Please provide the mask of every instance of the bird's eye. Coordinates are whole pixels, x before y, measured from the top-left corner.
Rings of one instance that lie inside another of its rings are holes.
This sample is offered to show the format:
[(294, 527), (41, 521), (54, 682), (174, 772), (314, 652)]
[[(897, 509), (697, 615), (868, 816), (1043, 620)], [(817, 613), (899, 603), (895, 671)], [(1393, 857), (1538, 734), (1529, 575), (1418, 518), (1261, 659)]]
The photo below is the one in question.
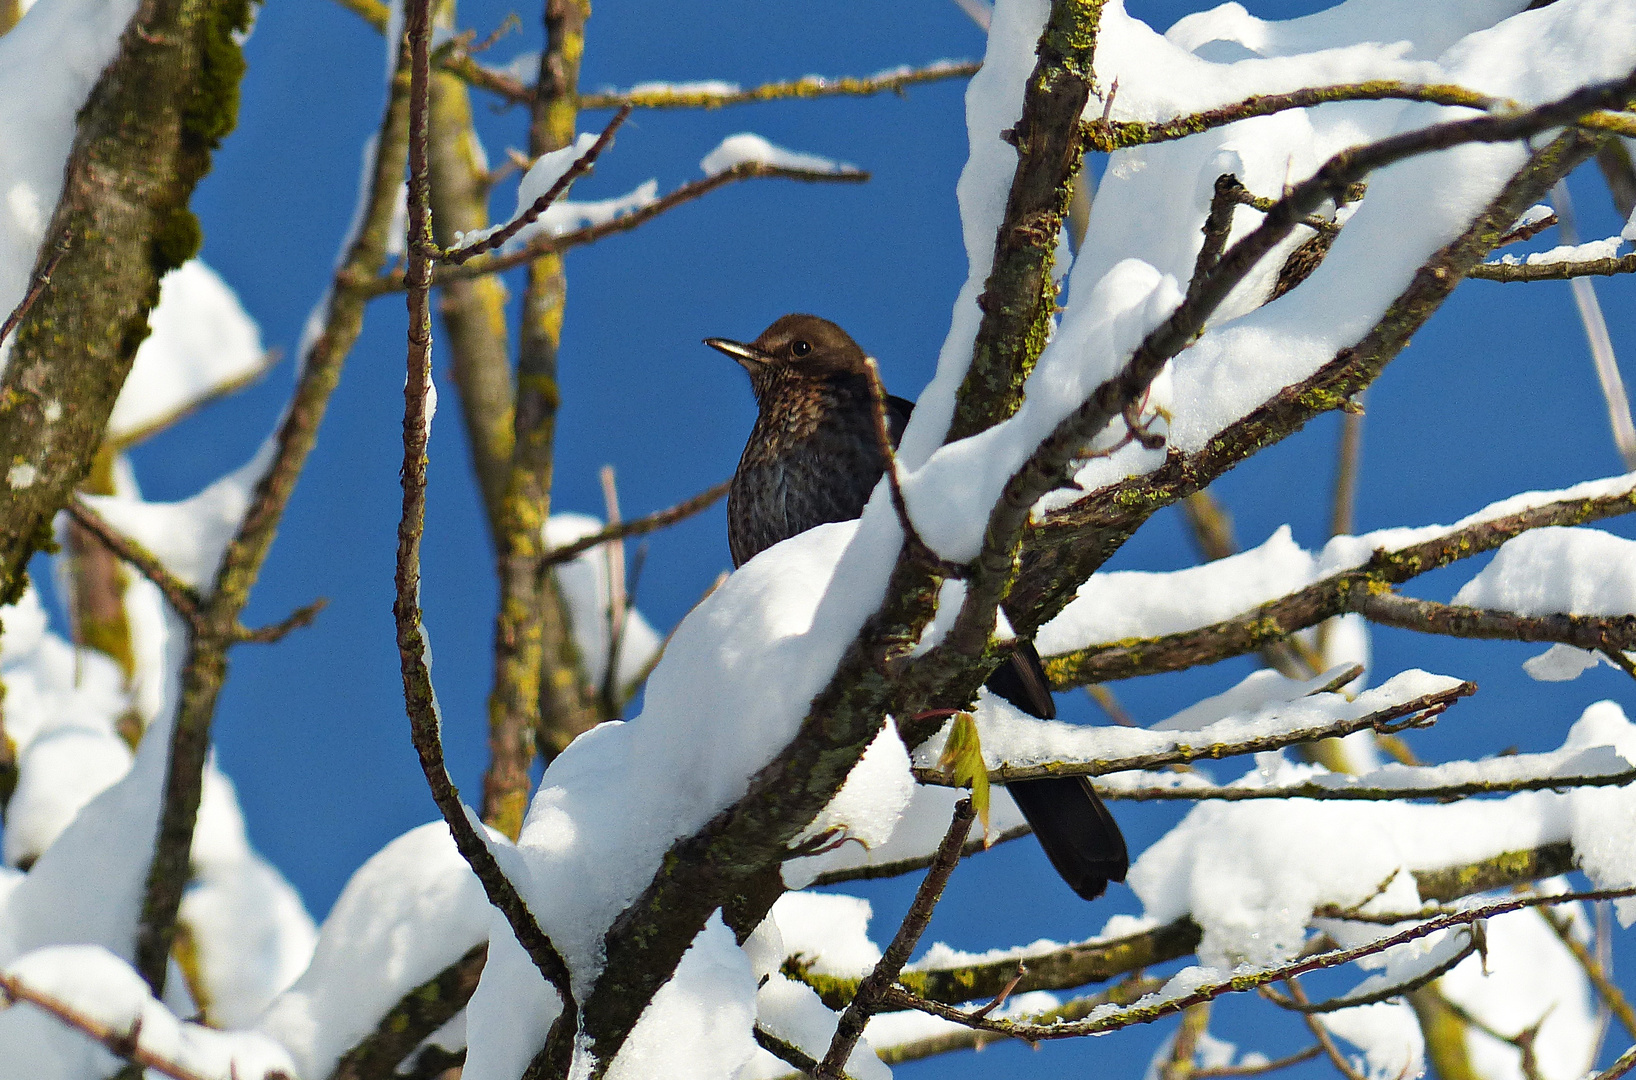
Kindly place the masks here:
[(812, 346), (807, 341), (798, 339), (792, 342), (790, 348), (793, 355), (798, 358), (802, 358), (808, 356), (812, 350)]

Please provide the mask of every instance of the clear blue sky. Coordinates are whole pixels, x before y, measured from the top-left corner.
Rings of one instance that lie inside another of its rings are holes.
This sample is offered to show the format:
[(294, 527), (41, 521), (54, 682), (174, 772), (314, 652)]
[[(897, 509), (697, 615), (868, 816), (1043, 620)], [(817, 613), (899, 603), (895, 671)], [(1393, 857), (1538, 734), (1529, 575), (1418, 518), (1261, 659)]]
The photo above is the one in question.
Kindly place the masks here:
[[(965, 267), (952, 188), (966, 152), (959, 82), (869, 99), (779, 103), (710, 112), (638, 112), (576, 196), (606, 198), (654, 176), (664, 191), (699, 175), (697, 161), (725, 135), (751, 129), (785, 146), (850, 161), (875, 173), (868, 186), (806, 186), (774, 181), (736, 185), (569, 259), (556, 507), (600, 514), (596, 469), (614, 464), (628, 515), (664, 507), (729, 475), (754, 415), (743, 374), (698, 342), (706, 335), (748, 338), (782, 312), (805, 309), (837, 320), (882, 361), (893, 392), (913, 397), (929, 377)], [(319, 919), (360, 861), (396, 835), (435, 816), (407, 738), (390, 617), (403, 359), (403, 302), (394, 296), (375, 303), (251, 606), (251, 622), (269, 621), (322, 594), (332, 601), (315, 626), (272, 648), (239, 648), (215, 727), (221, 763), (239, 787), (253, 842), (289, 876)], [(1614, 473), (1619, 467), (1566, 285), (1466, 284), (1369, 395), (1359, 528), (1450, 520), (1506, 494)], [(379, 122), (383, 45), (366, 23), (326, 0), (286, 0), (266, 6), (250, 42), (241, 121), (194, 200), (206, 228), (204, 256), (237, 290), (270, 344), (292, 352), (352, 213), (362, 143)], [(653, 79), (723, 78), (747, 84), (811, 73), (858, 74), (946, 57), (981, 57), (983, 36), (949, 0), (866, 3), (855, 0), (599, 4), (589, 24), (582, 85), (590, 90)], [(444, 356), (437, 360), (444, 405), (434, 436), (425, 597), (455, 779), (475, 799), (482, 764), (494, 582)], [(1630, 682), (1604, 668), (1562, 688), (1531, 683), (1517, 667), (1530, 648), (1375, 634), (1377, 676), (1416, 666), (1477, 680), (1483, 691), (1413, 742), (1428, 757), (1554, 747), (1583, 706), (1606, 695), (1630, 704)], [(1086, 906), (1062, 888), (1032, 844), (1011, 844), (962, 868), (929, 936), (973, 949), (1093, 934), (1112, 912), (1136, 910), (1128, 889)], [(262, 384), (136, 451), (137, 470), (149, 498), (181, 498), (248, 458), (274, 420), (293, 379), (288, 361)], [(1336, 425), (1329, 417), (1217, 485), (1248, 545), (1287, 521), (1307, 546), (1323, 541)], [(669, 628), (729, 562), (720, 507), (652, 540), (638, 602), (657, 627)], [(1146, 1029), (1039, 1053), (1010, 1045), (903, 1069), (904, 1077), (1022, 1075), (1024, 1070), (1090, 1068), (1137, 1076), (1162, 1030)], [(1251, 669), (1246, 661), (1118, 687), (1129, 709), (1149, 721), (1234, 683)], [(1221, 1007), (1216, 1034), (1275, 1054), (1305, 1043), (1258, 1003)], [(1173, 515), (1163, 513), (1127, 546), (1115, 565), (1158, 570), (1194, 559)], [(1598, 281), (1617, 347), (1636, 357), (1635, 281)], [(522, 142), (526, 117), (475, 97), (491, 161)], [(1594, 173), (1576, 183), (1585, 236), (1607, 236), (1619, 227)], [(1135, 852), (1153, 842), (1181, 810), (1118, 805)], [(537, 10), (490, 54), (498, 61), (539, 45)], [(486, 35), (513, 9), (493, 1), (466, 6), (462, 23)], [(864, 888), (887, 919), (903, 909), (912, 881)], [(1161, 30), (1191, 6), (1166, 0), (1130, 5)], [(1421, 580), (1416, 595), (1446, 599), (1474, 566)], [(1248, 3), (1253, 13), (1274, 18), (1314, 9), (1316, 3)], [(1078, 694), (1063, 696), (1067, 717), (1101, 721)]]

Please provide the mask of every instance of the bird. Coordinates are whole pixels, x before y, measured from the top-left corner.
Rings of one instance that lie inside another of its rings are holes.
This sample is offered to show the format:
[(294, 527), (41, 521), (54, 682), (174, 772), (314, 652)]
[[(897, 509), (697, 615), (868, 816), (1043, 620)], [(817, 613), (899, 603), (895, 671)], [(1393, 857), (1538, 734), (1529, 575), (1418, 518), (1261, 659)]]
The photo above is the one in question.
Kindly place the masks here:
[[(875, 386), (867, 354), (839, 325), (811, 314), (790, 314), (777, 319), (751, 343), (708, 337), (703, 343), (736, 360), (748, 373), (758, 408), (757, 417), (728, 490), (728, 541), (735, 569), (768, 547), (819, 525), (858, 518), (889, 463), (876, 426)], [(1090, 901), (1102, 895), (1109, 881), (1124, 881), (1129, 857), (1119, 826), (1085, 777), (1051, 777), (1011, 783), (1006, 786), (1057, 873), (1078, 896)], [(985, 683), (989, 690), (1031, 716), (1054, 720), (1057, 711), (1041, 661), (1031, 642), (1021, 638)], [(883, 402), (888, 438), (895, 451), (914, 407), (907, 399), (888, 395)]]

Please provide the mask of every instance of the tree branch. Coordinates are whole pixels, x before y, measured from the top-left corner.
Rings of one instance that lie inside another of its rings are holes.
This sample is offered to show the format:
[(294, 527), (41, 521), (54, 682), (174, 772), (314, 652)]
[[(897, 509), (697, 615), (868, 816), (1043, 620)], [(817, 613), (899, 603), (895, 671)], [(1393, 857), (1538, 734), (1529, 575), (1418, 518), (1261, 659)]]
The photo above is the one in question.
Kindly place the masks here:
[(485, 963), (488, 945), (484, 942), (468, 950), (460, 959), (408, 993), (376, 1024), (375, 1031), (343, 1054), (328, 1080), (393, 1080), (397, 1067), (424, 1041), (463, 1009), (474, 991)]
[[(1635, 484), (1602, 495), (1561, 499), (1498, 517), (1482, 519), (1424, 541), (1389, 550), (1379, 549), (1365, 564), (1320, 580), (1300, 590), (1232, 618), (1208, 626), (1152, 638), (1107, 643), (1044, 658), (1046, 671), (1057, 689), (1193, 667), (1252, 652), (1334, 616), (1371, 607), (1386, 622), (1414, 629), (1435, 626), (1475, 631), (1495, 624), (1487, 619), (1461, 620), (1453, 607), (1394, 597), (1382, 590), (1468, 557), (1491, 551), (1523, 532), (1548, 526), (1579, 525), (1629, 513), (1636, 508)], [(1636, 630), (1621, 620), (1600, 620), (1563, 616), (1529, 625), (1531, 631), (1551, 630), (1586, 641), (1618, 643)], [(1560, 640), (1541, 636), (1532, 640)]]
[[(766, 165), (758, 162), (741, 162), (717, 174), (685, 184), (652, 203), (610, 220), (558, 235), (542, 234), (514, 251), (483, 258), (458, 267), (440, 267), (434, 272), (433, 285), (443, 286), (513, 269), (545, 255), (560, 254), (576, 247), (594, 243), (614, 234), (630, 231), (665, 212), (733, 182), (761, 178), (780, 178), (815, 183), (860, 183), (869, 180), (870, 173), (859, 170), (823, 172)], [(404, 288), (402, 274), (395, 273), (373, 280), (367, 287), (373, 296), (400, 291)]]
[(955, 866), (959, 863), (961, 850), (976, 815), (971, 800), (963, 798), (955, 807), (952, 821), (928, 871), (917, 891), (909, 910), (881, 959), (863, 980), (837, 1023), (835, 1034), (821, 1063), (811, 1074), (815, 1080), (838, 1080), (871, 1015), (880, 1010), (884, 990), (896, 981), (925, 928)]
[(439, 714), (426, 657), (426, 645), (419, 600), (421, 546), (424, 529), (429, 430), (428, 393), (431, 382), (430, 274), (433, 252), (428, 206), (427, 132), (430, 22), (429, 0), (410, 0), (405, 10), (410, 82), (407, 149), (409, 167), (408, 220), (409, 339), (403, 427), (404, 460), (400, 473), (403, 491), (396, 564), (394, 614), (406, 704), (414, 744), (434, 799), (452, 833), (456, 846), (547, 982), (557, 990), (563, 1004), (552, 1037), (565, 1023), (571, 1032), (575, 1010), (567, 965), (540, 927), (471, 820), (448, 773), (441, 743)]
[(549, 550), (542, 561), (545, 567), (555, 566), (572, 560), (587, 551), (604, 544), (658, 531), (705, 510), (726, 495), (731, 483), (729, 479), (675, 505), (639, 518), (613, 524), (562, 547)]
[(201, 599), (197, 591), (175, 576), (159, 559), (140, 544), (117, 531), (85, 503), (80, 496), (74, 495), (64, 507), (71, 518), (88, 531), (118, 557), (135, 568), (159, 589), (171, 606), (196, 635), (205, 628), (205, 617), (201, 609)]
[(1467, 276), (1476, 279), (1508, 283), (1571, 279), (1588, 276), (1609, 276), (1636, 272), (1636, 252), (1622, 256), (1593, 259), (1509, 263), (1497, 262), (1479, 263), (1468, 271)]
[(1203, 449), (1186, 455), (1173, 451), (1159, 469), (1109, 485), (1065, 508), (1050, 513), (1030, 529), (1019, 575), (1006, 601), (1012, 625), (1027, 634), (1060, 611), (1077, 589), (1156, 510), (1201, 489), (1244, 459), (1291, 434), (1320, 413), (1340, 407), (1371, 382), (1445, 300), (1463, 276), (1564, 174), (1595, 152), (1599, 139), (1570, 129), (1537, 152), (1465, 231), (1429, 259), (1370, 331), (1303, 382), (1285, 388), (1243, 418), (1225, 427)]

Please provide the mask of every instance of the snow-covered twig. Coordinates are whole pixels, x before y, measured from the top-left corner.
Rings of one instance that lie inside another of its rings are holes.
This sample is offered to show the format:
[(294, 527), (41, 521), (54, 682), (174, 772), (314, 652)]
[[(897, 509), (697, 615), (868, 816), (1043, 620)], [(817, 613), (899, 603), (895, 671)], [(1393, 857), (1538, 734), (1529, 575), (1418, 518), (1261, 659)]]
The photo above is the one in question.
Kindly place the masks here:
[(626, 90), (580, 95), (581, 109), (617, 108), (627, 104), (635, 107), (660, 109), (691, 108), (713, 109), (736, 105), (797, 98), (808, 99), (837, 96), (869, 96), (884, 92), (900, 93), (909, 86), (972, 76), (980, 68), (980, 60), (941, 60), (919, 67), (900, 67), (864, 77), (845, 76), (832, 78), (817, 76), (768, 83), (748, 89), (711, 85), (699, 86), (663, 84), (633, 87)]
[(440, 261), (453, 265), (460, 265), (475, 257), (498, 249), (538, 218), (567, 192), (568, 188), (580, 177), (589, 172), (602, 152), (611, 144), (614, 134), (630, 114), (630, 107), (626, 106), (618, 111), (596, 140), (532, 203), (508, 222), (472, 243), (455, 247), (441, 253)]
[(1481, 780), (1432, 786), (1335, 786), (1316, 781), (1273, 787), (1207, 786), (1124, 788), (1098, 785), (1097, 791), (1104, 799), (1138, 801), (1239, 801), (1264, 799), (1358, 800), (1371, 801), (1414, 799), (1452, 800), (1474, 796), (1544, 790), (1556, 791), (1590, 787), (1625, 786), (1636, 782), (1636, 768), (1615, 773), (1562, 776), (1543, 775), (1507, 779)]
[[(117, 1056), (144, 1069), (150, 1069), (174, 1080), (211, 1080), (169, 1059), (142, 1048), (140, 1044), (141, 1027), (140, 1018), (130, 1027), (121, 1031), (55, 997), (30, 988), (18, 976), (0, 973), (0, 994), (10, 1002), (27, 1003), (47, 1013), (64, 1024), (81, 1032)], [(281, 1074), (266, 1075), (262, 1080), (290, 1080)]]
[[(1082, 761), (1054, 761), (1038, 764), (1000, 766), (990, 771), (991, 782), (1003, 784), (1025, 780), (1074, 775), (1101, 776), (1119, 772), (1150, 771), (1173, 765), (1265, 752), (1366, 730), (1388, 733), (1423, 725), (1446, 710), (1453, 702), (1476, 692), (1476, 685), (1462, 681), (1446, 689), (1397, 702), (1366, 714), (1323, 724), (1287, 727), (1231, 742), (1211, 742), (1190, 732), (1175, 732), (1161, 748), (1139, 754)], [(920, 783), (936, 786), (956, 786), (952, 777), (936, 769), (916, 768), (913, 772)], [(1049, 722), (1014, 720), (1025, 728)], [(1151, 736), (1165, 736), (1171, 733), (1157, 732)]]
[(1606, 890), (1514, 897), (1445, 914), (1396, 933), (1354, 947), (1333, 949), (1254, 971), (1238, 971), (1227, 977), (1188, 981), (1171, 994), (1162, 992), (1129, 1008), (1104, 1010), (1082, 1021), (1057, 1024), (1031, 1024), (977, 1017), (968, 1012), (923, 999), (901, 988), (892, 988), (887, 995), (889, 1005), (915, 1009), (971, 1027), (1000, 1032), (1031, 1042), (1098, 1034), (1170, 1016), (1194, 1005), (1229, 994), (1254, 990), (1310, 972), (1341, 966), (1423, 938), (1447, 929), (1467, 926), (1509, 912), (1544, 905), (1621, 898), (1636, 895), (1636, 887)]
[(474, 991), (486, 960), (487, 942), (471, 948), (457, 961), (426, 982), (410, 991), (377, 1023), (374, 1032), (344, 1053), (328, 1080), (392, 1080), (400, 1064), (427, 1038), (462, 1010)]
[(1373, 622), (1424, 633), (1463, 638), (1561, 643), (1592, 651), (1624, 651), (1636, 646), (1636, 616), (1585, 616), (1562, 614), (1538, 616), (1409, 598), (1393, 592), (1364, 592), (1352, 608)]
[[(1248, 653), (1333, 617), (1369, 605), (1386, 620), (1397, 612), (1434, 611), (1419, 601), (1386, 597), (1375, 590), (1395, 585), (1468, 557), (1490, 551), (1524, 532), (1549, 526), (1578, 525), (1628, 513), (1634, 508), (1628, 484), (1589, 496), (1565, 497), (1506, 513), (1474, 516), (1462, 524), (1414, 542), (1380, 549), (1364, 564), (1326, 577), (1301, 589), (1236, 616), (1198, 628), (1134, 641), (1111, 642), (1045, 657), (1046, 669), (1057, 689), (1197, 666)], [(1623, 624), (1561, 616), (1562, 623), (1541, 623), (1539, 627), (1596, 638), (1606, 632), (1614, 639), (1624, 632)], [(1436, 619), (1422, 619), (1417, 626), (1464, 624), (1439, 604)]]
[[(830, 172), (786, 168), (755, 162), (741, 162), (719, 173), (685, 184), (653, 202), (612, 219), (559, 235), (543, 233), (515, 250), (457, 266), (443, 266), (434, 271), (433, 284), (439, 286), (501, 272), (523, 265), (546, 254), (557, 253), (596, 242), (609, 236), (632, 230), (665, 212), (733, 182), (763, 178), (780, 178), (816, 183), (830, 182), (859, 183), (867, 181), (871, 174), (861, 170)], [(405, 288), (402, 273), (391, 273), (375, 279), (366, 286), (372, 296), (401, 291)]]
[(510, 927), (544, 977), (557, 991), (563, 1004), (547, 1044), (566, 1053), (575, 1025), (576, 1009), (566, 963), (540, 927), (473, 823), (446, 768), (440, 734), (441, 721), (430, 675), (420, 601), (420, 552), (424, 529), (430, 420), (428, 401), (431, 378), (431, 328), (430, 291), (433, 250), (429, 227), (427, 147), (430, 17), (430, 0), (410, 0), (406, 8), (406, 38), (409, 44), (410, 104), (408, 111), (408, 224), (410, 240), (406, 271), (410, 308), (403, 430), (404, 455), (400, 475), (403, 492), (396, 564), (394, 614), (406, 704), (413, 740), (430, 789), (460, 851), (483, 886), (490, 902), (506, 916)]
[(1595, 1075), (1591, 1080), (1618, 1080), (1636, 1067), (1636, 1046), (1633, 1046), (1622, 1054), (1618, 1059), (1606, 1069)]
[[(1043, 440), (1022, 468), (1012, 475), (988, 517), (984, 540), (958, 617), (939, 648), (960, 657), (978, 656), (988, 644), (998, 604), (1009, 594), (1016, 577), (1016, 556), (1035, 503), (1059, 484), (1082, 447), (1146, 392), (1166, 363), (1194, 341), (1216, 309), (1256, 265), (1327, 199), (1339, 200), (1357, 182), (1375, 170), (1424, 154), (1465, 144), (1511, 141), (1572, 121), (1596, 109), (1623, 101), (1636, 87), (1636, 71), (1622, 79), (1585, 88), (1534, 109), (1501, 116), (1486, 115), (1408, 131), (1334, 155), (1310, 178), (1294, 186), (1270, 209), (1258, 227), (1231, 247), (1205, 278), (1139, 346), (1117, 375), (1105, 381)], [(979, 373), (982, 333), (967, 384)], [(960, 431), (958, 411), (951, 437)]]
[(1006, 600), (1012, 624), (1027, 633), (1055, 614), (1071, 598), (1073, 590), (1103, 564), (1113, 551), (1157, 510), (1203, 488), (1246, 458), (1289, 436), (1320, 413), (1343, 407), (1376, 378), (1455, 288), (1467, 270), (1492, 248), (1492, 238), (1511, 228), (1568, 171), (1595, 152), (1598, 140), (1571, 128), (1534, 153), (1460, 235), (1433, 254), (1372, 327), (1306, 378), (1277, 392), (1238, 419), (1223, 426), (1199, 450), (1171, 453), (1159, 468), (1114, 482), (1067, 506), (1051, 511), (1030, 528), (1022, 557), (1022, 569)]
[(1569, 259), (1547, 262), (1515, 263), (1485, 262), (1473, 267), (1467, 275), (1472, 278), (1508, 283), (1571, 279), (1588, 276), (1610, 276), (1636, 272), (1636, 252), (1622, 256), (1577, 260)]
[(971, 799), (963, 799), (956, 804), (952, 820), (931, 865), (894, 937), (875, 966), (863, 980), (837, 1024), (836, 1030), (824, 1058), (812, 1075), (815, 1080), (838, 1080), (871, 1015), (879, 1011), (884, 991), (896, 981), (925, 928), (955, 866), (959, 863), (961, 850), (976, 815)]

